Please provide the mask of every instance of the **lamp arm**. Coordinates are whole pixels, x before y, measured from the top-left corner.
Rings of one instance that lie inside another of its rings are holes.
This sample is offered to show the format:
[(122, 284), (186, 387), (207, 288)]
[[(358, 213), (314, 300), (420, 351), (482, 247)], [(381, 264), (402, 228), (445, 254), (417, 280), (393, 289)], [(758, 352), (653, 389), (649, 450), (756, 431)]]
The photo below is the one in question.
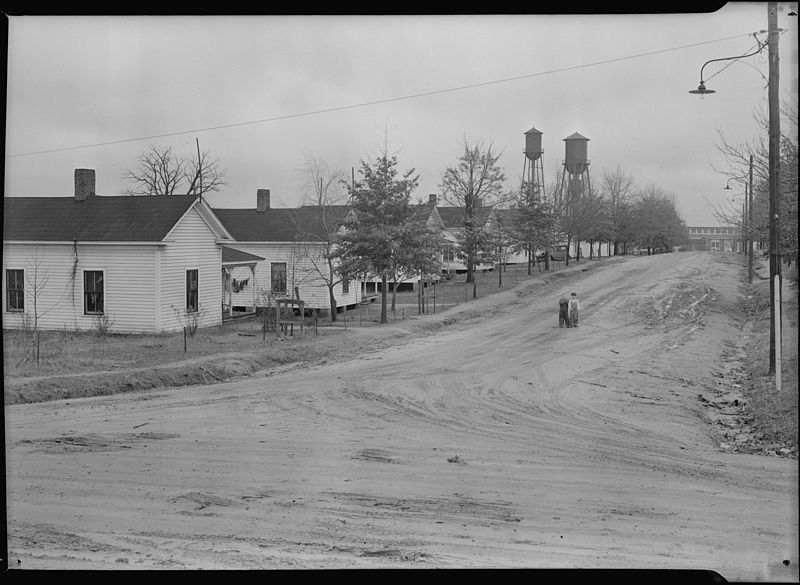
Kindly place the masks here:
[(734, 56), (723, 58), (719, 58), (710, 60), (703, 64), (701, 68), (700, 77), (700, 81), (702, 85), (703, 82), (703, 71), (705, 66), (713, 62), (723, 61), (735, 59), (740, 59), (755, 55), (761, 52), (768, 42), (762, 43), (756, 38), (758, 44), (758, 48), (754, 52), (746, 54), (739, 56)]

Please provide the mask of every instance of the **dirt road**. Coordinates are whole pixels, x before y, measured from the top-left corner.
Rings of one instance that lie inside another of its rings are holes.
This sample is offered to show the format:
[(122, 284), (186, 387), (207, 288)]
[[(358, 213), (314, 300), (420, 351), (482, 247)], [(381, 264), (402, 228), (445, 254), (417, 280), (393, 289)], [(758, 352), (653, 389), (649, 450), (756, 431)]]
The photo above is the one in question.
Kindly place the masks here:
[[(728, 452), (712, 432), (698, 395), (712, 396), (743, 335), (729, 314), (737, 298), (742, 266), (722, 263), (709, 254), (686, 253), (633, 258), (544, 283), (529, 284), (435, 315), (447, 328), (408, 322), (384, 328), (402, 337), (402, 342), (343, 361), (315, 365), (228, 383), (146, 393), (5, 407), (10, 566), (22, 568), (408, 568), (542, 567), (715, 569), (728, 580), (798, 580), (797, 460)], [(582, 315), (578, 329), (557, 328), (557, 298), (575, 289), (582, 299)]]

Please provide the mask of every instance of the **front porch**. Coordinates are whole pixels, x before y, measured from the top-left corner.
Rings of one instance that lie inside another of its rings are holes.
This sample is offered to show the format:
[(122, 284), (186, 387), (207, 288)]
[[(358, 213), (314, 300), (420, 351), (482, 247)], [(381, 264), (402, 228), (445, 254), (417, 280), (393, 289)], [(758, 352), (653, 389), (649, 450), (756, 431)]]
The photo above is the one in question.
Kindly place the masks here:
[[(222, 281), (223, 285), (222, 298), (222, 321), (224, 322), (255, 315), (258, 302), (255, 275), (255, 268), (258, 262), (264, 260), (262, 257), (226, 246), (222, 246)], [(237, 279), (233, 271), (241, 268), (249, 269), (248, 277)]]

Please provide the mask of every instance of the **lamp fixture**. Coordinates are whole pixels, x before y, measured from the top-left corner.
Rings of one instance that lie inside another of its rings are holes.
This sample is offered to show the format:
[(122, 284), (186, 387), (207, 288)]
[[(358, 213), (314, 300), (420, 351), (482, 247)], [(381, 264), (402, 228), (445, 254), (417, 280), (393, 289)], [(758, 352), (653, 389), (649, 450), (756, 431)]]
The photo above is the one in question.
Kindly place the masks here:
[(752, 34), (755, 39), (758, 47), (754, 52), (742, 55), (715, 59), (710, 60), (703, 64), (700, 73), (700, 82), (697, 88), (689, 91), (690, 94), (700, 95), (701, 97), (707, 94), (711, 94), (716, 93), (715, 90), (707, 89), (703, 77), (703, 71), (706, 65), (713, 62), (745, 58), (760, 53), (768, 43), (767, 41), (761, 42), (756, 35), (758, 34), (767, 32), (763, 30)]

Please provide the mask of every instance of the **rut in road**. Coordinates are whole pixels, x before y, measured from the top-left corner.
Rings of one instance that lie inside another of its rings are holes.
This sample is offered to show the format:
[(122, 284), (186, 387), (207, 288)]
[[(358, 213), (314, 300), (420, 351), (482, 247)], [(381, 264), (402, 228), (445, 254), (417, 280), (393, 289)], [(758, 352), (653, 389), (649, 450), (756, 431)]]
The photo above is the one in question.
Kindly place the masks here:
[[(724, 569), (725, 578), (751, 579), (780, 574), (784, 558), (797, 563), (790, 536), (797, 525), (782, 499), (795, 491), (797, 462), (719, 452), (696, 400), (699, 388), (715, 380), (711, 374), (722, 351), (719, 340), (737, 334), (725, 311), (736, 295), (736, 283), (705, 254), (672, 254), (624, 261), (500, 293), (454, 312), (436, 317), (450, 324), (436, 326), (433, 319), (412, 324), (396, 342), (362, 356), (222, 384), (190, 387), (148, 395), (126, 395), (7, 407), (9, 551), (29, 566), (115, 567), (121, 557), (133, 566), (196, 568), (495, 567), (633, 566)], [(558, 329), (556, 300), (573, 289), (581, 296), (582, 318), (578, 329)], [(83, 436), (114, 446), (122, 442), (130, 448), (94, 449), (74, 444)], [(152, 434), (148, 440), (132, 440), (145, 430)], [(70, 547), (90, 540), (84, 552)]]

